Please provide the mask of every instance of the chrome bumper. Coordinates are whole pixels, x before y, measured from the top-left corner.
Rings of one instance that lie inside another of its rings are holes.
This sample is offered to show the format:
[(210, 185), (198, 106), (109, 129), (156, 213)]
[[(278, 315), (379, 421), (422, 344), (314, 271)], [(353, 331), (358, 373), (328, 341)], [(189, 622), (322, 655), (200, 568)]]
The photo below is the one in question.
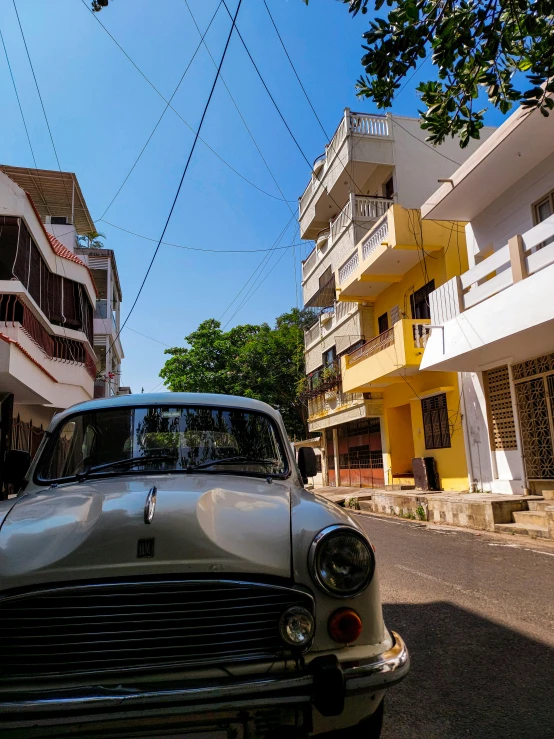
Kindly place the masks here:
[[(313, 704), (317, 701), (314, 675), (308, 667), (304, 672), (289, 675), (285, 673), (261, 678), (236, 678), (231, 681), (211, 680), (193, 687), (167, 683), (145, 686), (81, 688), (20, 693), (0, 693), (0, 730), (33, 728), (84, 724), (91, 720), (97, 721), (103, 718), (128, 718), (177, 714), (181, 716), (196, 714), (201, 710), (212, 713), (216, 712), (253, 710), (271, 707)], [(375, 657), (342, 664), (345, 698), (359, 693), (378, 692), (394, 685), (405, 677), (409, 669), (409, 655), (406, 645), (398, 634), (391, 632), (394, 642), (391, 649)]]

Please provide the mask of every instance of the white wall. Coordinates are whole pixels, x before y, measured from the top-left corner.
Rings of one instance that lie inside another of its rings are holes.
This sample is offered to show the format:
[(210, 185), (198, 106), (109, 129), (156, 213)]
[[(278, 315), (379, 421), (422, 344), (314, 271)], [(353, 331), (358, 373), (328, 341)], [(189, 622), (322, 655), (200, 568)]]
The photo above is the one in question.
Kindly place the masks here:
[(496, 251), (506, 244), (512, 236), (526, 232), (534, 226), (533, 213), (533, 204), (549, 192), (554, 189), (554, 154), (552, 154), (495, 200), (466, 226), (466, 237), (470, 267), (475, 265), (475, 255), (492, 249)]
[(68, 249), (73, 253), (75, 250), (77, 235), (75, 227), (71, 225), (51, 224), (44, 223), (44, 226), (47, 232), (54, 236), (59, 241)]
[(396, 201), (406, 208), (420, 208), (423, 204), (440, 186), (437, 180), (450, 177), (460, 164), (464, 162), (495, 129), (486, 127), (482, 129), (480, 140), (472, 140), (464, 150), (460, 148), (458, 139), (447, 138), (445, 142), (436, 148), (424, 140), (429, 134), (421, 128), (419, 119), (392, 116), (394, 143), (395, 179)]

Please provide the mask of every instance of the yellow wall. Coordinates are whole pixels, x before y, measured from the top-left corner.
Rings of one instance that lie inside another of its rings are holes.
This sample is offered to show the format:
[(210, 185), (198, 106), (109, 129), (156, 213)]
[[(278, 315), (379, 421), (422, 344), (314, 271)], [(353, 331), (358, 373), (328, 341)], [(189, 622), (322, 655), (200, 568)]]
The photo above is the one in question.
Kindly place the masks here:
[(386, 410), (388, 431), (389, 435), (389, 453), (391, 457), (390, 465), (392, 470), (393, 475), (407, 474), (410, 477), (412, 468), (412, 460), (414, 456), (414, 445), (412, 429), (412, 420), (410, 406), (408, 403), (397, 407), (391, 407)]
[[(420, 373), (406, 378), (407, 382), (401, 379), (383, 390), (384, 412), (387, 417), (386, 431), (390, 450), (390, 465), (395, 475), (398, 467), (405, 463), (401, 456), (399, 465), (395, 459), (394, 440), (399, 431), (391, 427), (396, 415), (389, 411), (409, 403), (411, 414), (412, 441), (415, 457), (432, 457), (436, 459), (442, 489), (451, 490), (466, 491), (469, 487), (464, 438), (461, 419), (460, 396), (456, 373), (429, 372)], [(425, 448), (425, 442), (420, 395), (441, 387), (450, 389), (446, 392), (448, 411), (451, 427), (451, 448), (429, 450)]]

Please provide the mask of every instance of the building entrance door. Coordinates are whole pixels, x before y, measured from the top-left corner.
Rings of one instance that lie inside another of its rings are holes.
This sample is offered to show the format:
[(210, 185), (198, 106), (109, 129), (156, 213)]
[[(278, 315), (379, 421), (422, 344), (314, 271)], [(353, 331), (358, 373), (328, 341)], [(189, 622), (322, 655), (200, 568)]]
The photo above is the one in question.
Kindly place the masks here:
[(554, 480), (554, 371), (527, 379), (516, 381), (515, 385), (523, 451), (523, 456), (528, 481)]

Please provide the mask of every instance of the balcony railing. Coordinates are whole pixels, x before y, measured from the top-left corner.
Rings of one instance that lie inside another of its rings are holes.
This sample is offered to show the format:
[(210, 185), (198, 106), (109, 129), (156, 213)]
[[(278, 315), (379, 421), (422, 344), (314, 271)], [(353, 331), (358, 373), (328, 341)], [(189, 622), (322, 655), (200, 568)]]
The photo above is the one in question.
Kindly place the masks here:
[(370, 340), (354, 351), (347, 355), (347, 365), (350, 366), (391, 346), (394, 344), (394, 326)]
[(375, 251), (388, 236), (388, 219), (385, 219), (383, 223), (377, 226), (362, 243), (362, 254), (364, 261)]
[(316, 397), (325, 393), (339, 388), (341, 380), (340, 362), (336, 361), (312, 373), (305, 378), (306, 384), (301, 394), (304, 399), (308, 399)]
[(90, 376), (94, 378), (96, 374), (95, 360), (82, 342), (64, 337), (60, 337), (56, 335), (50, 335), (30, 310), (16, 295), (6, 294), (0, 294), (0, 326), (4, 324), (5, 327), (19, 325), (28, 338), (51, 360), (83, 365)]
[(514, 282), (527, 278), (554, 263), (554, 242), (548, 241), (554, 237), (554, 215), (523, 234), (512, 237), (508, 243), (468, 271), (442, 285), (429, 295), (432, 324), (441, 324), (511, 286)]
[(345, 393), (340, 388), (334, 393), (321, 394), (308, 399), (308, 418), (319, 415), (336, 412), (349, 405), (357, 404), (364, 401), (364, 396), (363, 392)]
[(339, 283), (343, 282), (358, 268), (359, 262), (359, 256), (357, 248), (339, 269)]
[(321, 335), (321, 331), (320, 322), (318, 316), (317, 322), (311, 327), (309, 329), (305, 330), (304, 337), (305, 348), (307, 349), (313, 344), (320, 339)]

